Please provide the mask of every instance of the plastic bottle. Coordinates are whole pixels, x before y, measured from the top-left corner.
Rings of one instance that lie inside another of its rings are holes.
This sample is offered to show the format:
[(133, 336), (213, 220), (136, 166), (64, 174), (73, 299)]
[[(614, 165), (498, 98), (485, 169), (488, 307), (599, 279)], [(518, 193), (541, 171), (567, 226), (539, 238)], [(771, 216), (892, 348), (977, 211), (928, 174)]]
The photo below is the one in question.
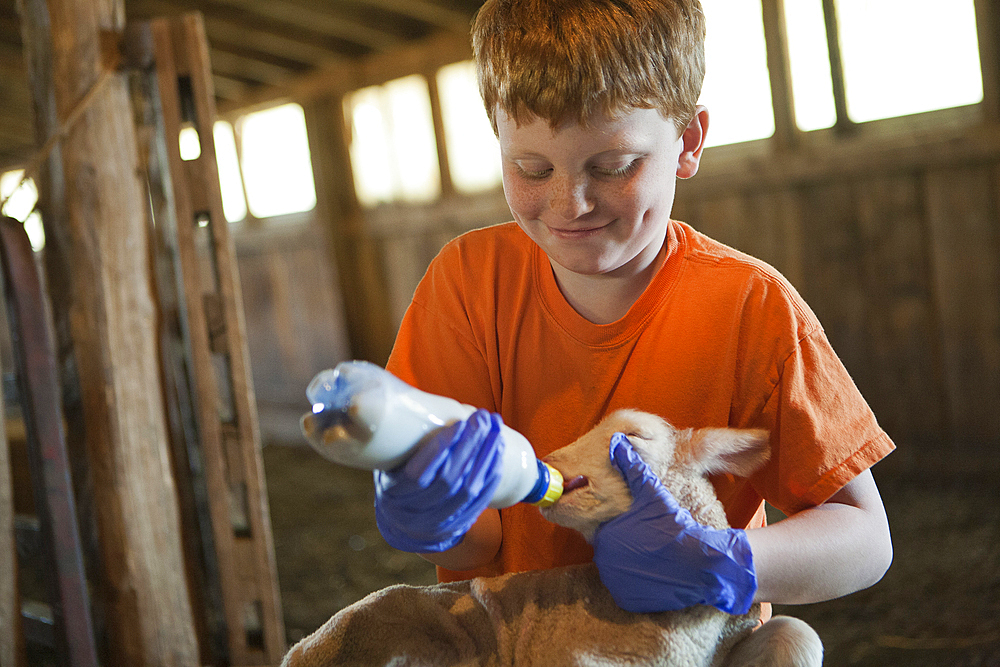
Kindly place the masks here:
[[(468, 417), (476, 408), (445, 397), (423, 392), (407, 384), (379, 366), (364, 361), (348, 361), (315, 375), (306, 392), (313, 409), (301, 419), (302, 431), (312, 446), (327, 459), (346, 466), (363, 469), (393, 469), (406, 461), (430, 433), (454, 421)], [(562, 476), (558, 471), (536, 458), (533, 448), (523, 435), (504, 425), (501, 433), (504, 441), (501, 480), (489, 506), (502, 509), (524, 501), (544, 508), (554, 503), (562, 494)]]

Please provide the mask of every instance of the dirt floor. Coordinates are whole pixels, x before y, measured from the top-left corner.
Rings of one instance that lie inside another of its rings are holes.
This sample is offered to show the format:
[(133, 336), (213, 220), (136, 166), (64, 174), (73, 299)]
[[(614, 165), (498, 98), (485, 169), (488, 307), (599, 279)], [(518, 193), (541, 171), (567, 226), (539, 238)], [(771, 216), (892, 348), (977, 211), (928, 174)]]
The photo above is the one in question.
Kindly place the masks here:
[[(870, 589), (824, 604), (776, 608), (776, 612), (798, 616), (816, 627), (826, 646), (826, 666), (1000, 666), (1000, 474), (992, 466), (979, 472), (951, 475), (902, 473), (902, 467), (881, 465), (874, 469), (894, 534), (895, 563), (882, 581)], [(272, 444), (263, 448), (280, 586), (289, 643), (312, 632), (338, 610), (374, 590), (393, 583), (433, 584), (433, 569), (418, 557), (393, 550), (383, 541), (375, 527), (371, 475), (329, 464), (307, 447)]]

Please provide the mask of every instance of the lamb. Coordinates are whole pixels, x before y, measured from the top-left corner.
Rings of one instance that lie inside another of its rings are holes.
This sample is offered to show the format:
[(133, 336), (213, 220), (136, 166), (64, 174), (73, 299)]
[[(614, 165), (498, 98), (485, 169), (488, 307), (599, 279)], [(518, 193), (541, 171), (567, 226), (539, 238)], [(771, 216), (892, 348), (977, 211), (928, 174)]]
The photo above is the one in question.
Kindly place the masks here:
[[(763, 666), (821, 666), (823, 646), (814, 629), (796, 618), (776, 616), (758, 629), (760, 606), (755, 604), (746, 615), (733, 616), (704, 605), (673, 612), (635, 614), (619, 609), (600, 580), (595, 565), (587, 564), (421, 587), (397, 585), (376, 592), (337, 613), (327, 623), (293, 647), (283, 661), (283, 667), (323, 667), (335, 665), (489, 666), (514, 665), (544, 665), (586, 667), (629, 665), (740, 667)], [(727, 472), (746, 477), (766, 461), (769, 455), (767, 431), (727, 429), (678, 430), (660, 417), (633, 410), (620, 410), (606, 417), (590, 432), (544, 459), (564, 475), (567, 490), (558, 502), (541, 512), (550, 521), (580, 531), (589, 542), (600, 524), (629, 509), (632, 497), (622, 476), (609, 460), (608, 445), (612, 433), (625, 432), (635, 449), (678, 500), (701, 523), (718, 528), (728, 527), (725, 514), (706, 475)]]

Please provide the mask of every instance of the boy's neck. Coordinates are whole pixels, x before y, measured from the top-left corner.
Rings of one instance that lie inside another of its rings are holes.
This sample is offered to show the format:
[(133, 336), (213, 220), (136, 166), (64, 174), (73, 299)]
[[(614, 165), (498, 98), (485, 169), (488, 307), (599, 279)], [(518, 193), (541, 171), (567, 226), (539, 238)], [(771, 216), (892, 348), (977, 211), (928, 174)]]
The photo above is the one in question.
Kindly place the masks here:
[(626, 315), (631, 307), (643, 293), (664, 263), (666, 258), (666, 243), (664, 242), (655, 256), (644, 266), (630, 273), (586, 275), (572, 272), (550, 261), (555, 279), (560, 291), (569, 304), (583, 317), (594, 324), (607, 324), (617, 321)]

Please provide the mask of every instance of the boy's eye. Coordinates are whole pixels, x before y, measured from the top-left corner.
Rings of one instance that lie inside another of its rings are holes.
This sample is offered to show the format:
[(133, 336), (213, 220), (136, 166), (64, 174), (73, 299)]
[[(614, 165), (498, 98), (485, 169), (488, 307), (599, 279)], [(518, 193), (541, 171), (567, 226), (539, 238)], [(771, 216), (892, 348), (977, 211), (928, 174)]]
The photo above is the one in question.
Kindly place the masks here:
[(529, 165), (515, 164), (521, 176), (532, 179), (540, 179), (545, 177), (551, 172), (551, 168), (535, 168)]
[(629, 175), (637, 169), (639, 162), (638, 160), (634, 160), (623, 165), (617, 166), (605, 166), (595, 165), (592, 170), (599, 175), (611, 177), (621, 177)]

